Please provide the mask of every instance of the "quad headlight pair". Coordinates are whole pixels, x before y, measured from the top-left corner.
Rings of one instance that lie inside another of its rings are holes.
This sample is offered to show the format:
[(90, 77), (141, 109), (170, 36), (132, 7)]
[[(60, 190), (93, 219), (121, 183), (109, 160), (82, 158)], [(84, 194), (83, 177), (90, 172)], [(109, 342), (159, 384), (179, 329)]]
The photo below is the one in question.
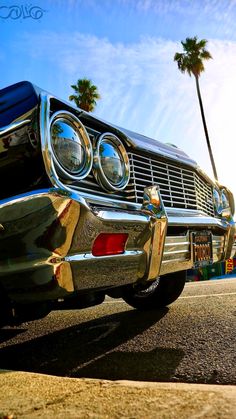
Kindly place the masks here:
[(234, 213), (234, 202), (232, 193), (224, 188), (222, 189), (214, 188), (213, 191), (213, 199), (214, 207), (216, 214), (221, 216), (228, 215), (233, 215)]
[(62, 172), (68, 177), (75, 180), (80, 180), (86, 177), (93, 166), (93, 170), (95, 177), (100, 185), (106, 190), (111, 191), (115, 191), (124, 189), (128, 183), (130, 172), (128, 155), (122, 143), (114, 134), (106, 133), (100, 136), (95, 149), (93, 150), (89, 137), (84, 127), (78, 118), (74, 115), (66, 111), (59, 111), (52, 116), (50, 123), (50, 142), (52, 151), (52, 155), (56, 164)]

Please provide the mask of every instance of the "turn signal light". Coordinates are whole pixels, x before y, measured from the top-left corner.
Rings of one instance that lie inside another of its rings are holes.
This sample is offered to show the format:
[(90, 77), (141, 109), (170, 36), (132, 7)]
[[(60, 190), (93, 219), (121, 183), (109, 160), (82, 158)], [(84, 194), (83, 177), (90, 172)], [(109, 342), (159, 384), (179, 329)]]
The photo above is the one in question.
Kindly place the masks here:
[(101, 233), (95, 240), (93, 245), (92, 252), (93, 256), (100, 256), (113, 255), (120, 254), (124, 253), (125, 249), (125, 246), (128, 238), (128, 234), (122, 233), (116, 233), (112, 234), (108, 233)]

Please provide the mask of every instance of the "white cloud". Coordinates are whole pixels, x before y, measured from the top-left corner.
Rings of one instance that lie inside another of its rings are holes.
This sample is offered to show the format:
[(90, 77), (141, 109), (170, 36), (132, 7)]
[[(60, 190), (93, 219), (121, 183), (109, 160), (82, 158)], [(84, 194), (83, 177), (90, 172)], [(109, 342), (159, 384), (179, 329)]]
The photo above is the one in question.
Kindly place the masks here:
[(185, 17), (188, 16), (207, 15), (214, 19), (221, 21), (225, 18), (229, 16), (232, 11), (236, 8), (236, 1), (234, 0), (177, 0), (118, 0), (121, 4), (125, 4), (130, 7), (132, 7), (142, 12), (150, 12), (163, 15), (173, 13), (181, 15)]

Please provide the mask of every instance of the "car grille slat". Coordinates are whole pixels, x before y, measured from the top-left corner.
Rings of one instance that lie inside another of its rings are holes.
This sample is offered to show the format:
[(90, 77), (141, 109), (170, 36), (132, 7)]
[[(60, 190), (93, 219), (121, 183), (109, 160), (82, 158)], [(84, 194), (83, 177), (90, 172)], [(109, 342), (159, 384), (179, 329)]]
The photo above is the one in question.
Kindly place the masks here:
[(170, 161), (166, 162), (155, 156), (150, 157), (129, 151), (130, 171), (130, 181), (124, 191), (117, 191), (113, 193), (104, 191), (96, 180), (91, 170), (87, 178), (79, 181), (63, 181), (78, 191), (87, 195), (90, 194), (113, 201), (142, 204), (143, 198), (143, 192), (144, 188), (155, 184), (159, 185), (161, 194), (165, 207), (169, 208), (197, 210), (201, 211), (210, 216), (214, 216), (214, 211), (211, 186), (193, 170), (176, 165)]
[(175, 165), (171, 163), (160, 161), (156, 158), (152, 158), (134, 153), (129, 153), (130, 164), (131, 168), (131, 179), (130, 183), (133, 183), (136, 194), (136, 203), (142, 203), (143, 195), (143, 188), (155, 184), (159, 185), (162, 198), (166, 207), (191, 209), (195, 210), (199, 210), (213, 217), (214, 213), (211, 186), (206, 183), (199, 175), (190, 169), (189, 170)]

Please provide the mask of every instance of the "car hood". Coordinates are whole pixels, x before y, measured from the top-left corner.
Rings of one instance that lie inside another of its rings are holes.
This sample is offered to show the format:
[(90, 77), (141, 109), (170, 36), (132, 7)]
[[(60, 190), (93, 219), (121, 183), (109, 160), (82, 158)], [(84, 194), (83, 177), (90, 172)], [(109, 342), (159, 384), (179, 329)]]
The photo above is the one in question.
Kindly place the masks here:
[(197, 166), (196, 161), (191, 159), (185, 152), (178, 148), (178, 147), (163, 143), (159, 141), (146, 136), (141, 134), (139, 134), (123, 128), (117, 127), (121, 133), (122, 132), (127, 137), (129, 141), (131, 146), (138, 149), (142, 151), (147, 151), (151, 153), (158, 154), (176, 160), (180, 160), (193, 166)]

